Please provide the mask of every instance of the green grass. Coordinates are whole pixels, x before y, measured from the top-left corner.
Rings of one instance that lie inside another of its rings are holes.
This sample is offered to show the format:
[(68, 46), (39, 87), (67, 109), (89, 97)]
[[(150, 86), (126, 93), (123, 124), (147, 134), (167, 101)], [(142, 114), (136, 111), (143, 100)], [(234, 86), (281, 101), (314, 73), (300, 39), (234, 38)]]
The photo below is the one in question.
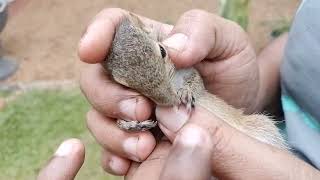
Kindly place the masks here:
[(106, 179), (104, 180), (118, 179), (105, 173), (100, 166), (100, 149), (85, 127), (85, 114), (89, 107), (84, 98), (77, 89), (72, 91), (37, 91), (29, 92), (19, 97), (14, 101), (8, 104), (4, 109), (0, 111), (0, 179), (17, 180), (34, 179), (38, 173), (39, 169), (44, 165), (54, 152), (58, 145), (65, 139), (74, 137), (79, 138), (85, 143), (86, 149), (86, 158), (85, 163), (76, 179), (84, 180), (89, 179)]
[(10, 91), (4, 90), (2, 91), (0, 91), (0, 98), (7, 97), (11, 95), (12, 93)]
[(249, 0), (220, 0), (220, 15), (223, 17), (236, 22), (244, 29), (246, 30), (248, 25), (248, 12)]

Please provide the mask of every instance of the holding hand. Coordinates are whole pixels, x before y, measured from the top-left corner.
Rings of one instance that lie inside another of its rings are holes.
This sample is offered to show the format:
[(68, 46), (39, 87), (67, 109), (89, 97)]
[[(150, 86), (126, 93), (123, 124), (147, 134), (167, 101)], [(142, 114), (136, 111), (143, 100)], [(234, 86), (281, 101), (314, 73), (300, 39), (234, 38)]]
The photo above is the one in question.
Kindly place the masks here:
[[(315, 177), (316, 172), (309, 166), (285, 152), (261, 143), (235, 130), (213, 115), (202, 108), (196, 107), (191, 117), (187, 116), (182, 107), (179, 112), (172, 112), (172, 109), (164, 108), (157, 108), (157, 116), (161, 129), (173, 143), (171, 151), (167, 160), (166, 155), (171, 145), (161, 146), (163, 142), (156, 147), (155, 139), (150, 132), (142, 132), (130, 133), (120, 130), (115, 123), (115, 119), (130, 119), (140, 121), (148, 120), (154, 105), (147, 99), (135, 92), (115, 83), (108, 73), (104, 71), (99, 63), (105, 59), (112, 42), (116, 27), (127, 12), (120, 9), (107, 9), (100, 13), (88, 28), (79, 45), (79, 55), (82, 60), (88, 63), (92, 63), (82, 75), (81, 80), (81, 88), (94, 108), (88, 113), (87, 120), (88, 127), (97, 140), (104, 147), (102, 165), (106, 171), (116, 175), (126, 175), (134, 179), (150, 178), (148, 172), (155, 179), (162, 177), (166, 179), (182, 177), (192, 177), (197, 179), (208, 178), (213, 174), (219, 177), (224, 177), (234, 179), (249, 179), (263, 176), (267, 179), (278, 178), (291, 178), (288, 168), (302, 168), (306, 174), (296, 174), (298, 178)], [(194, 10), (183, 14), (175, 26), (164, 24), (145, 18), (141, 18), (144, 23), (154, 28), (160, 37), (169, 37), (161, 40), (163, 44), (169, 48), (169, 55), (177, 67), (195, 66), (203, 77), (206, 88), (211, 92), (223, 98), (236, 107), (245, 107), (247, 113), (261, 109), (267, 96), (266, 85), (269, 81), (265, 79), (264, 71), (260, 69), (254, 52), (245, 34), (239, 26), (234, 23), (203, 11)], [(154, 162), (162, 161), (154, 166), (146, 166), (150, 159)], [(167, 152), (158, 158), (157, 152)], [(135, 162), (145, 161), (140, 164)]]
[(58, 148), (52, 158), (51, 158), (47, 164), (40, 172), (37, 179), (40, 180), (73, 180), (77, 174), (82, 165), (84, 161), (85, 155), (85, 150), (83, 144), (77, 139), (69, 139), (65, 141), (58, 147)]
[[(142, 161), (146, 159), (155, 147), (155, 140), (150, 132), (144, 132), (130, 133), (120, 130), (115, 123), (116, 119), (129, 119), (141, 121), (147, 120), (151, 114), (153, 105), (149, 100), (135, 92), (115, 83), (105, 72), (99, 63), (105, 59), (112, 42), (116, 27), (127, 12), (120, 9), (106, 9), (97, 15), (96, 17), (88, 27), (79, 45), (79, 56), (84, 62), (91, 63), (81, 76), (81, 87), (88, 100), (92, 104), (93, 108), (88, 114), (87, 119), (87, 123), (90, 130), (104, 149), (104, 154), (103, 167), (108, 171), (118, 175), (124, 175), (128, 170), (130, 164), (130, 160), (138, 161)], [(249, 43), (246, 35), (240, 27), (234, 23), (203, 11), (197, 10), (193, 10), (183, 14), (174, 27), (170, 25), (165, 24), (141, 17), (143, 22), (152, 26), (161, 37), (169, 37), (163, 40), (163, 44), (169, 47), (169, 55), (174, 62), (179, 67), (191, 66), (195, 64), (203, 77), (207, 89), (225, 99), (234, 105), (240, 107), (247, 107), (247, 111), (254, 111), (256, 104), (255, 100), (258, 92), (259, 79), (258, 68), (253, 49)], [(119, 165), (117, 170), (112, 170), (112, 168), (106, 159), (116, 159)], [(234, 98), (234, 96), (243, 98)], [(222, 35), (226, 33), (228, 36)]]

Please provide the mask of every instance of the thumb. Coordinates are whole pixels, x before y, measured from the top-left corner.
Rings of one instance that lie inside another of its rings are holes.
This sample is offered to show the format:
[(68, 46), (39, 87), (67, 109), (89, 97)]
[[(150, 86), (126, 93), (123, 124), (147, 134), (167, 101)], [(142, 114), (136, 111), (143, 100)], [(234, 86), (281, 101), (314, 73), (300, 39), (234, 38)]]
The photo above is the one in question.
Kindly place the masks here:
[(233, 22), (202, 10), (190, 10), (183, 14), (179, 19), (170, 34), (168, 38), (163, 41), (163, 45), (167, 47), (168, 52), (171, 59), (178, 68), (189, 67), (205, 59), (221, 59), (233, 56), (246, 46), (248, 41), (246, 35), (240, 26)]
[(84, 146), (79, 139), (70, 139), (65, 141), (59, 146), (59, 147), (53, 156), (48, 163), (40, 172), (37, 179), (40, 180), (73, 180), (84, 162), (85, 152)]
[[(177, 109), (172, 107), (156, 106), (156, 115), (158, 122), (160, 128), (165, 135), (173, 143), (178, 134), (182, 132), (185, 127), (189, 125), (193, 125), (204, 129), (214, 136), (218, 135), (215, 132), (218, 128), (219, 132), (221, 128), (223, 130), (231, 128), (219, 118), (210, 112), (200, 106), (195, 106), (191, 113), (187, 109), (184, 105), (180, 105)], [(221, 141), (216, 139), (221, 137), (214, 137), (213, 141)]]
[(210, 179), (211, 175), (211, 156), (213, 148), (211, 137), (207, 131), (202, 128), (192, 125), (186, 125), (179, 133), (179, 135), (175, 139), (172, 146), (165, 163), (163, 167), (160, 179), (170, 180), (177, 179), (183, 179), (190, 180), (194, 179), (201, 180), (206, 180)]

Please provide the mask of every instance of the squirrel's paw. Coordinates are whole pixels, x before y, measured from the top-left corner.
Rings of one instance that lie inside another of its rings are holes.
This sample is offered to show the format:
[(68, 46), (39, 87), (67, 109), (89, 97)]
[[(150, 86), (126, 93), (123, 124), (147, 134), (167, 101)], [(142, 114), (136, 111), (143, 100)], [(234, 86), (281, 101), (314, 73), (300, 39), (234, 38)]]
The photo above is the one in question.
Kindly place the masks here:
[(192, 93), (191, 89), (187, 88), (182, 88), (178, 90), (177, 94), (180, 100), (180, 104), (184, 104), (186, 107), (188, 112), (192, 112), (191, 111), (194, 106), (195, 102), (195, 98), (193, 92)]
[(143, 122), (136, 121), (132, 121), (128, 120), (118, 119), (117, 122), (117, 126), (121, 129), (128, 131), (146, 131), (156, 126), (157, 125), (157, 121), (150, 120), (142, 121)]

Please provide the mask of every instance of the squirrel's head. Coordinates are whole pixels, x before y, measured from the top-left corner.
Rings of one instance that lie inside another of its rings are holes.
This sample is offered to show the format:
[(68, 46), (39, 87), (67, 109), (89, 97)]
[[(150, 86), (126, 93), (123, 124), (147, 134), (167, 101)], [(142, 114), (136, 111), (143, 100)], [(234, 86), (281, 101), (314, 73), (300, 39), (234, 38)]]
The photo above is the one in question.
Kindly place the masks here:
[(165, 48), (156, 38), (152, 36), (152, 28), (150, 32), (142, 23), (137, 16), (129, 16), (124, 18), (116, 29), (115, 36), (107, 60), (101, 64), (111, 73), (115, 81), (130, 88), (134, 89), (153, 100), (158, 104), (165, 105), (171, 105), (175, 103), (173, 99), (171, 98), (175, 96), (170, 84), (174, 71), (174, 67), (169, 58)]

